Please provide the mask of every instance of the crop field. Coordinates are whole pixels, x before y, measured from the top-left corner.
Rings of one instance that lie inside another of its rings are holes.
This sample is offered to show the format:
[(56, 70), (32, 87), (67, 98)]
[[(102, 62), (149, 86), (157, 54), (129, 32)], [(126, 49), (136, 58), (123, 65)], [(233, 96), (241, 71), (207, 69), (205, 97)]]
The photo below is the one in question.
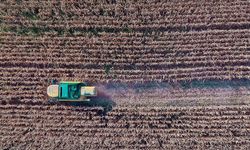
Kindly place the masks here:
[[(0, 4), (0, 132), (0, 149), (138, 149), (250, 149), (250, 21), (250, 0), (220, 0), (194, 1), (170, 0), (165, 2), (156, 0), (91, 0), (87, 2), (69, 1), (46, 1), (2, 0)], [(46, 89), (52, 79), (60, 81), (85, 81), (98, 87), (99, 95), (87, 104), (48, 104)]]

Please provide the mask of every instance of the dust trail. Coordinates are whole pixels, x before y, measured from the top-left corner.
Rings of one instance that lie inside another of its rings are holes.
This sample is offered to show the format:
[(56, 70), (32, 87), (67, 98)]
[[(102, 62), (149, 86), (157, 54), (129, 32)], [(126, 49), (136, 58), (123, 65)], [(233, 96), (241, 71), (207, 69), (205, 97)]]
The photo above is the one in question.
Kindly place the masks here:
[(174, 84), (164, 83), (155, 83), (131, 84), (121, 83), (99, 84), (94, 85), (97, 87), (101, 97), (107, 97), (117, 105), (122, 106), (127, 106), (131, 107), (136, 106), (192, 106), (217, 105), (229, 105), (246, 104), (250, 104), (249, 97), (250, 99), (250, 86), (249, 81), (234, 80), (232, 81), (219, 81), (221, 82), (213, 81), (197, 81)]

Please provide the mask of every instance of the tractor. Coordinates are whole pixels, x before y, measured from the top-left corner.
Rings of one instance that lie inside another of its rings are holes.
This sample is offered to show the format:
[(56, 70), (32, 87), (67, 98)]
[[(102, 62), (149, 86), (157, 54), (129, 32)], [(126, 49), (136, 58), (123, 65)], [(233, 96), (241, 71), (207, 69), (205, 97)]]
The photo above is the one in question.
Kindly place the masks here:
[(88, 86), (86, 83), (82, 82), (60, 81), (59, 84), (52, 82), (52, 85), (49, 85), (47, 89), (47, 95), (53, 99), (49, 100), (54, 102), (56, 101), (62, 102), (60, 101), (69, 102), (77, 102), (90, 101), (90, 98), (96, 96), (97, 96), (97, 92), (96, 87), (92, 86)]

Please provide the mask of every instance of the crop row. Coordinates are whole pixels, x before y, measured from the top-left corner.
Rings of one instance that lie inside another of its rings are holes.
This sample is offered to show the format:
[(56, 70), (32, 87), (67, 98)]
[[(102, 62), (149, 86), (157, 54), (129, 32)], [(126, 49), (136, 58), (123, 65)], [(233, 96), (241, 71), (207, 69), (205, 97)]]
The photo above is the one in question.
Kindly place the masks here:
[[(248, 118), (249, 112), (249, 105), (237, 105), (233, 106), (228, 105), (224, 106), (209, 106), (177, 107), (171, 106), (173, 107), (137, 107), (139, 108), (133, 107), (116, 107), (106, 115), (111, 116), (118, 116), (116, 115), (125, 116), (143, 117), (141, 119), (146, 116), (150, 117), (157, 116), (168, 119), (171, 117), (176, 119), (183, 117), (183, 119), (188, 119), (184, 116), (195, 117), (193, 116), (199, 117), (203, 117), (218, 118), (215, 120), (220, 120), (219, 118), (229, 117), (233, 118), (234, 117), (244, 116)], [(73, 107), (69, 106), (51, 105), (0, 105), (1, 114), (5, 115), (16, 116), (16, 117), (20, 116), (31, 115), (38, 114), (36, 115), (42, 114), (46, 116), (48, 115), (56, 117), (83, 117), (88, 114), (97, 112), (101, 110), (101, 108), (95, 107)]]
[[(152, 50), (153, 49), (145, 48), (144, 54), (141, 48), (135, 48), (135, 51), (131, 51), (129, 48), (123, 47), (124, 49), (119, 51), (115, 47), (113, 51), (111, 50), (104, 51), (101, 59), (104, 57), (107, 57), (107, 59), (111, 60), (115, 58), (120, 59), (146, 59), (144, 58), (151, 59), (157, 57), (161, 58), (165, 56), (165, 59), (169, 57), (174, 57), (178, 58), (178, 57), (187, 55), (187, 54), (191, 56), (196, 57), (207, 55), (211, 57), (222, 55), (248, 55), (250, 51), (246, 51), (247, 48), (242, 46), (234, 47), (229, 46), (227, 47), (222, 47), (212, 48), (208, 47), (204, 48), (184, 49), (169, 51), (171, 50), (157, 48)], [(47, 52), (41, 53), (40, 50), (36, 49), (31, 45), (21, 45), (13, 47), (9, 45), (2, 45), (3, 51), (0, 56), (19, 57), (25, 57), (25, 56), (41, 58), (50, 57), (59, 57), (66, 56), (70, 58), (74, 58), (77, 60), (81, 60), (89, 59), (89, 57), (97, 57), (98, 55), (95, 56), (94, 53), (98, 53), (98, 50), (101, 51), (100, 48), (97, 48), (85, 50), (81, 49), (81, 47), (77, 46), (66, 46), (62, 49), (72, 49), (72, 51), (61, 50), (61, 52), (59, 51), (60, 47), (51, 47), (46, 50), (52, 51), (49, 55)], [(24, 51), (25, 48), (33, 49), (28, 51)], [(141, 55), (141, 57), (138, 56)], [(97, 58), (92, 58), (95, 59)]]
[[(34, 62), (26, 63), (20, 62), (4, 63), (0, 63), (2, 68), (6, 68), (7, 66), (11, 68), (19, 66), (21, 70), (26, 70), (29, 68), (39, 68), (42, 70), (34, 74), (35, 73), (24, 73), (31, 77), (37, 75), (40, 77), (47, 77), (54, 78), (52, 77), (63, 78), (73, 78), (73, 77), (85, 79), (89, 81), (95, 81), (104, 82), (105, 79), (114, 80), (124, 80), (125, 83), (127, 79), (137, 81), (141, 79), (146, 81), (154, 78), (155, 82), (160, 80), (164, 81), (179, 80), (184, 80), (188, 81), (196, 78), (201, 79), (217, 78), (218, 79), (222, 78), (226, 79), (230, 78), (248, 78), (249, 67), (247, 65), (247, 60), (246, 60), (224, 61), (219, 61), (207, 63), (208, 62), (200, 63), (196, 65), (189, 64), (193, 67), (181, 66), (176, 65), (172, 67), (168, 70), (163, 70), (169, 65), (148, 65), (148, 67), (140, 65), (137, 70), (129, 70), (129, 68), (121, 70), (120, 67), (125, 67), (121, 65), (113, 66), (115, 67), (108, 72), (105, 72), (105, 66), (100, 66), (92, 67), (91, 71), (91, 66), (87, 66), (80, 64), (63, 64), (59, 63), (55, 64), (43, 63), (32, 63)], [(58, 70), (59, 68), (63, 68), (66, 74), (60, 74)], [(52, 70), (49, 74), (45, 75), (43, 71), (47, 69)], [(79, 69), (86, 72), (77, 74), (77, 71)], [(18, 74), (19, 77), (24, 75)], [(235, 62), (237, 64), (230, 65)], [(205, 67), (202, 70), (202, 65)], [(216, 65), (223, 65), (221, 66), (214, 66)], [(72, 69), (76, 69), (76, 71), (72, 70)], [(66, 69), (70, 67), (71, 69)]]
[[(249, 30), (245, 29), (239, 29), (237, 30), (210, 30), (202, 31), (196, 32), (198, 31), (182, 32), (163, 32), (159, 33), (155, 31), (146, 35), (142, 32), (135, 32), (131, 33), (123, 32), (118, 33), (106, 32), (101, 32), (97, 35), (99, 36), (94, 36), (96, 40), (97, 39), (103, 38), (102, 40), (106, 41), (107, 42), (122, 42), (120, 43), (142, 40), (142, 38), (146, 40), (147, 41), (152, 41), (153, 39), (162, 40), (162, 42), (166, 42), (175, 41), (177, 42), (180, 41), (184, 42), (183, 40), (193, 36), (198, 37), (200, 37), (195, 40), (200, 41), (205, 41), (215, 39), (219, 40), (218, 38), (222, 39), (225, 38), (246, 38), (249, 33)], [(9, 38), (19, 39), (23, 39), (20, 41), (15, 41), (18, 43), (22, 42), (22, 40), (27, 42), (29, 43), (34, 40), (39, 39), (43, 40), (43, 42), (54, 43), (59, 44), (60, 41), (64, 42), (69, 43), (79, 44), (79, 42), (98, 42), (99, 40), (98, 41), (92, 40), (93, 41), (87, 40), (85, 36), (89, 37), (88, 33), (84, 36), (76, 34), (75, 36), (56, 36), (51, 33), (46, 33), (45, 36), (40, 36), (36, 37), (30, 36), (15, 36), (15, 34), (10, 32), (1, 32), (1, 40), (7, 42), (12, 42), (8, 40), (5, 40), (6, 36), (13, 36)], [(48, 41), (48, 39), (51, 39), (52, 37), (53, 41)], [(191, 41), (186, 40), (185, 42), (189, 42)], [(68, 41), (61, 41), (65, 39)], [(118, 35), (116, 36), (113, 35)], [(107, 37), (105, 38), (102, 37)]]
[[(148, 29), (151, 31), (189, 31), (196, 30), (221, 29), (226, 29), (230, 28), (237, 29), (245, 29), (249, 24), (247, 17), (247, 13), (233, 13), (228, 19), (228, 14), (212, 15), (208, 15), (207, 18), (201, 15), (195, 17), (191, 15), (187, 16), (188, 18), (179, 17), (179, 18), (175, 17), (159, 19), (160, 18), (156, 18), (152, 19), (156, 21), (147, 21), (146, 17), (141, 19), (144, 21), (139, 20), (131, 22), (128, 21), (131, 17), (125, 17), (124, 20), (108, 19), (105, 21), (97, 17), (95, 18), (86, 17), (83, 19), (87, 19), (91, 20), (87, 22), (77, 21), (67, 21), (63, 22), (59, 21), (58, 22), (50, 21), (36, 21), (36, 28), (40, 28), (46, 30), (43, 32), (50, 31), (56, 31), (61, 32), (58, 34), (63, 34), (64, 32), (68, 32), (68, 29), (71, 33), (78, 32), (93, 33), (95, 34), (100, 31), (111, 32), (115, 32), (128, 31), (126, 32), (144, 31), (146, 34)], [(5, 21), (4, 25), (8, 25), (9, 27), (17, 29), (23, 27), (19, 24), (25, 25), (26, 28), (32, 28), (35, 26), (31, 24), (29, 20), (25, 21), (19, 21), (15, 20), (16, 18), (3, 17)], [(203, 22), (214, 22), (209, 26), (205, 26), (208, 24)], [(216, 18), (211, 21), (210, 18)], [(119, 27), (124, 26), (121, 28)]]
[[(221, 56), (220, 55), (210, 56), (209, 55), (205, 56), (182, 56), (175, 57), (175, 56), (167, 58), (161, 57), (157, 58), (156, 56), (150, 56), (149, 58), (145, 57), (141, 57), (141, 58), (137, 55), (138, 59), (134, 58), (121, 58), (115, 59), (115, 56), (107, 57), (100, 56), (101, 58), (95, 57), (97, 58), (85, 58), (63, 57), (65, 58), (52, 57), (50, 61), (56, 62), (53, 64), (60, 66), (79, 66), (79, 63), (82, 64), (82, 67), (87, 68), (92, 67), (90, 68), (96, 69), (96, 67), (99, 69), (104, 66), (111, 63), (114, 68), (124, 68), (124, 66), (129, 66), (133, 65), (134, 68), (151, 68), (149, 69), (156, 68), (179, 68), (179, 65), (182, 65), (186, 67), (193, 66), (206, 66), (217, 65), (219, 66), (227, 64), (234, 65), (233, 62), (238, 62), (238, 64), (246, 64), (250, 57), (250, 53), (248, 54), (241, 53), (237, 55), (233, 54), (225, 54)], [(34, 66), (45, 63), (43, 62), (50, 60), (50, 58), (40, 57), (34, 57), (24, 56), (22, 57), (14, 56), (0, 57), (0, 62), (6, 62), (10, 60), (15, 60), (15, 63), (24, 63), (31, 64), (35, 61)], [(66, 60), (68, 64), (64, 64)]]
[[(232, 39), (247, 39), (249, 36), (249, 31), (244, 29), (240, 30), (211, 30), (199, 32), (194, 31), (192, 32), (183, 32), (185, 33), (177, 32), (173, 33), (165, 32), (160, 33), (154, 32), (145, 36), (143, 32), (129, 33), (124, 32), (118, 33), (109, 33), (101, 32), (98, 36), (90, 37), (86, 34), (85, 36), (73, 36), (75, 37), (67, 36), (62, 37), (50, 35), (46, 36), (35, 37), (31, 36), (17, 36), (13, 33), (6, 33), (8, 32), (1, 33), (1, 41), (5, 43), (17, 43), (17, 45), (21, 43), (36, 44), (41, 43), (50, 43), (50, 45), (56, 44), (57, 45), (66, 45), (71, 44), (76, 46), (82, 43), (97, 45), (103, 45), (107, 43), (111, 46), (114, 46), (118, 44), (127, 44), (132, 45), (130, 44), (139, 45), (148, 45), (152, 44), (159, 45), (168, 45), (172, 43), (181, 44), (181, 45), (209, 43), (212, 42), (220, 42), (227, 41), (232, 42)], [(10, 38), (16, 41), (7, 40)], [(143, 40), (145, 43), (141, 44)], [(195, 40), (191, 40), (195, 38)], [(52, 39), (52, 41), (48, 41)], [(91, 40), (88, 39), (91, 38)]]
[[(27, 68), (20, 68), (24, 74), (16, 73), (2, 73), (3, 77), (3, 83), (7, 86), (15, 85), (16, 86), (20, 86), (24, 85), (28, 86), (36, 86), (33, 84), (29, 83), (29, 81), (34, 81), (38, 82), (37, 78), (40, 77), (44, 82), (48, 81), (52, 78), (56, 78), (60, 79), (67, 78), (69, 79), (75, 77), (78, 79), (91, 81), (95, 81), (99, 80), (99, 82), (104, 82), (105, 79), (120, 80), (124, 80), (124, 81), (133, 79), (139, 81), (140, 79), (148, 81), (154, 78), (156, 81), (161, 80), (165, 81), (178, 80), (184, 80), (188, 81), (196, 78), (203, 79), (207, 79), (212, 78), (217, 75), (218, 75), (217, 79), (226, 77), (231, 78), (249, 78), (249, 67), (235, 66), (234, 67), (226, 66), (224, 67), (207, 67), (201, 70), (199, 67), (184, 69), (186, 68), (180, 68), (176, 70), (172, 69), (168, 71), (160, 70), (153, 70), (149, 71), (139, 70), (135, 71), (125, 70), (118, 70), (110, 71), (111, 75), (106, 75), (103, 69), (99, 69), (90, 71), (88, 70), (83, 74), (77, 70), (73, 71), (74, 70), (67, 70), (65, 67), (65, 74), (61, 76), (59, 70), (55, 69), (53, 73), (46, 74), (42, 71), (46, 69), (41, 68), (41, 71), (34, 73), (30, 73), (26, 72)], [(10, 81), (6, 82), (5, 79), (10, 79), (14, 81), (19, 81), (15, 83)], [(27, 75), (27, 80), (22, 80), (23, 75)], [(53, 70), (53, 68), (46, 68), (49, 70)], [(43, 86), (45, 84), (39, 84)], [(13, 75), (9, 76), (6, 75)], [(39, 76), (35, 77), (32, 76)], [(85, 70), (80, 70), (83, 71)]]
[[(155, 1), (148, 1), (146, 2), (142, 0), (133, 1), (135, 0), (130, 0), (126, 2), (124, 1), (112, 1), (114, 2), (108, 1), (94, 1), (82, 2), (78, 2), (77, 5), (72, 5), (76, 3), (77, 2), (67, 1), (63, 1), (62, 3), (58, 3), (60, 4), (64, 6), (66, 8), (78, 9), (83, 11), (87, 11), (87, 9), (83, 9), (86, 7), (93, 8), (95, 5), (97, 9), (99, 7), (105, 7), (103, 8), (110, 7), (121, 7), (125, 5), (127, 5), (127, 7), (134, 7), (141, 6), (142, 3), (144, 7), (148, 9), (152, 7), (161, 8), (161, 7), (173, 9), (177, 11), (179, 7), (180, 9), (181, 8), (184, 10), (189, 7), (200, 6), (203, 8), (207, 8), (207, 9), (203, 9), (199, 8), (194, 12), (190, 12), (188, 11), (189, 14), (195, 13), (200, 13), (202, 12), (207, 14), (206, 10), (210, 7), (214, 6), (214, 9), (217, 11), (222, 10), (219, 8), (224, 8), (229, 6), (238, 7), (248, 6), (248, 2), (240, 0), (230, 1), (224, 2), (226, 1), (221, 0), (215, 1), (217, 2), (211, 1), (206, 1), (202, 3), (193, 0), (186, 3), (184, 3), (180, 0), (174, 1), (175, 2), (169, 1), (165, 2)], [(7, 5), (9, 5), (16, 8), (20, 8), (24, 6), (27, 6), (27, 8), (31, 8), (33, 7), (44, 8), (51, 7), (58, 4), (57, 2), (53, 1), (44, 1), (40, 2), (32, 1), (24, 1), (19, 3), (12, 1), (3, 1), (5, 2), (1, 3), (1, 7), (3, 7)], [(173, 5), (178, 6), (178, 8), (171, 6)], [(155, 12), (149, 11), (153, 14)]]

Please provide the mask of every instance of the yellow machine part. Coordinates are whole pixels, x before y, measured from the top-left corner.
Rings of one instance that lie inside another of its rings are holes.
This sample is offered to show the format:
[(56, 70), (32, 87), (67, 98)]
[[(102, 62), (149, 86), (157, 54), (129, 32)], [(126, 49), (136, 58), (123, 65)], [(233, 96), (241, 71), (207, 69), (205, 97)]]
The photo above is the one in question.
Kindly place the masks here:
[(81, 87), (81, 95), (84, 96), (96, 96), (97, 94), (96, 87), (92, 86), (83, 86), (85, 87)]
[(59, 93), (59, 85), (50, 85), (49, 87), (48, 85), (47, 92), (48, 96), (51, 97), (58, 97)]
[(82, 82), (74, 81), (62, 81), (59, 83), (77, 83), (77, 84)]

